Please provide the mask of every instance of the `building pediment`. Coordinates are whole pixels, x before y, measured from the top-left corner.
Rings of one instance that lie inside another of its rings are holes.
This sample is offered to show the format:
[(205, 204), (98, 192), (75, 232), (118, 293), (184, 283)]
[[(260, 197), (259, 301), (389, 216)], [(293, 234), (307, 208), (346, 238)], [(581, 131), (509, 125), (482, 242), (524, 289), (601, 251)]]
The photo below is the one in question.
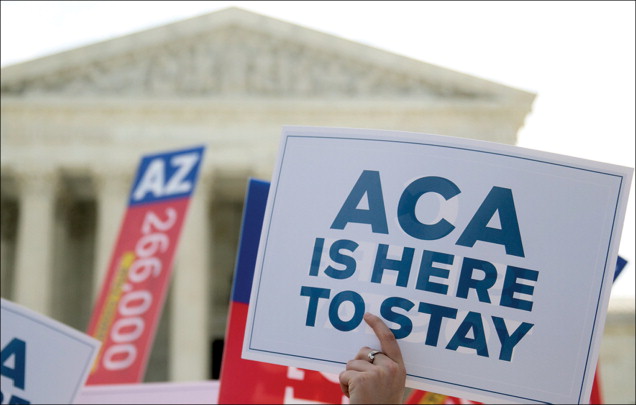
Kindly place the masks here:
[(224, 10), (4, 68), (2, 72), (2, 95), (19, 96), (33, 95), (80, 96), (216, 97), (246, 96), (276, 98), (336, 97), (341, 98), (384, 98), (388, 97), (424, 99), (479, 99), (500, 102), (522, 99), (530, 104), (535, 95), (521, 91), (292, 24), (236, 8)]

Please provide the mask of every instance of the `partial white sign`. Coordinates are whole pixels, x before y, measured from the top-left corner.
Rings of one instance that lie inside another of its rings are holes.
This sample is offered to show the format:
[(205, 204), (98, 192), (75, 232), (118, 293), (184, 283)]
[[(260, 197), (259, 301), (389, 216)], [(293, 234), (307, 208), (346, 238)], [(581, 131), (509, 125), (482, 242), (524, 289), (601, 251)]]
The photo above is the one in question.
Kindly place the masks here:
[(84, 384), (101, 342), (93, 338), (52, 319), (3, 299), (1, 299), (1, 393), (0, 404), (72, 404), (79, 390)]
[(481, 401), (533, 403), (581, 403), (589, 399), (608, 302), (633, 169), (488, 142), (404, 132), (310, 127), (285, 127), (267, 204), (252, 291), (243, 352), (244, 358), (338, 374), (363, 346), (378, 347), (378, 340), (361, 318), (366, 311), (380, 315), (397, 336), (406, 364), (408, 386)]
[(80, 404), (217, 404), (219, 389), (219, 380), (214, 380), (195, 382), (154, 383), (134, 384), (117, 384), (86, 386), (80, 391), (75, 403)]

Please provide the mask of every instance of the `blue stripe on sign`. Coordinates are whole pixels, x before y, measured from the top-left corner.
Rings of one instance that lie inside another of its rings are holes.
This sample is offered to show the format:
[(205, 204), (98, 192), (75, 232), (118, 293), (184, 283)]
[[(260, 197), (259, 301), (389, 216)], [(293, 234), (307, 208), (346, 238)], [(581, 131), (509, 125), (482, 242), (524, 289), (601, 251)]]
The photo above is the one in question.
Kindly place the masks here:
[(248, 304), (250, 296), (261, 232), (268, 195), (270, 187), (270, 183), (262, 180), (250, 179), (248, 186), (243, 213), (242, 227), (233, 284), (232, 301)]
[(617, 260), (616, 267), (613, 280), (615, 281), (622, 271), (626, 265), (627, 264), (627, 260), (620, 256), (617, 256)]

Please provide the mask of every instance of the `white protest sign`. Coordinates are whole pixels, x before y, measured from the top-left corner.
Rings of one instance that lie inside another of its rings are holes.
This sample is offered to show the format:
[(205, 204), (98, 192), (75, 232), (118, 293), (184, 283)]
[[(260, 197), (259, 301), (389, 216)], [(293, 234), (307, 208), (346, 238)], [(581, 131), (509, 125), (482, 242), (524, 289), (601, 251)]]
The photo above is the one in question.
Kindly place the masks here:
[(482, 141), (401, 132), (309, 127), (285, 127), (267, 204), (251, 296), (243, 353), (244, 358), (338, 374), (363, 346), (378, 347), (378, 340), (362, 319), (364, 312), (376, 313), (395, 332), (405, 360), (408, 386), (475, 400), (530, 403), (580, 403), (589, 398), (608, 302), (633, 169)]
[(73, 402), (78, 392), (85, 382), (90, 368), (100, 346), (99, 341), (61, 323), (11, 302), (1, 299), (1, 393), (0, 404), (23, 404), (34, 403), (69, 404)]
[(75, 403), (80, 404), (218, 404), (219, 380), (213, 380), (209, 381), (183, 382), (155, 383), (131, 384), (115, 384), (84, 386), (77, 397)]

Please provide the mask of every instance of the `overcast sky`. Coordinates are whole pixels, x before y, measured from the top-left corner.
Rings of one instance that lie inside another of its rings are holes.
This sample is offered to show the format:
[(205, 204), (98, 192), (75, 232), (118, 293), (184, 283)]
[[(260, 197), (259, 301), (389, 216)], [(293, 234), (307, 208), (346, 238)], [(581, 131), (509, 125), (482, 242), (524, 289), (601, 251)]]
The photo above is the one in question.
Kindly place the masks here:
[[(632, 167), (635, 166), (635, 2), (436, 2), (430, 1), (414, 2), (357, 2), (332, 1), (324, 2), (229, 2), (219, 1), (101, 2), (97, 1), (65, 2), (2, 1), (1, 12), (1, 63), (3, 67), (46, 55), (228, 7), (235, 6), (335, 35), (392, 52), (532, 92), (537, 94), (533, 109), (519, 135), (520, 146)], [(634, 297), (635, 284), (634, 271), (634, 188), (633, 184), (619, 254), (628, 260), (629, 264), (612, 295)]]

